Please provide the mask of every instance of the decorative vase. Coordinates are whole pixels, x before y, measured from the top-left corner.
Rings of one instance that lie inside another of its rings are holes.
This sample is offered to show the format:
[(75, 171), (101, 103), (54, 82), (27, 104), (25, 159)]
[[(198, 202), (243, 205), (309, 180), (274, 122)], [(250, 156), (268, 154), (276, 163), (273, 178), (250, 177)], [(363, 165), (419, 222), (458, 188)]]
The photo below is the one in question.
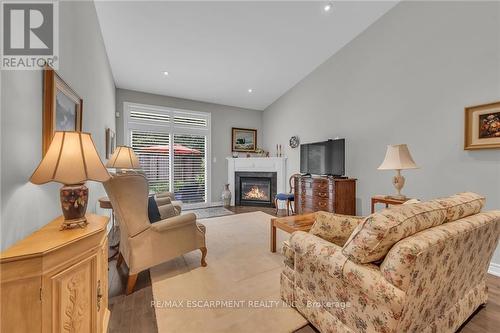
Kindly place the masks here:
[(230, 206), (231, 202), (232, 195), (230, 190), (229, 189), (229, 184), (225, 184), (222, 193), (221, 197), (223, 202), (224, 207), (226, 207)]

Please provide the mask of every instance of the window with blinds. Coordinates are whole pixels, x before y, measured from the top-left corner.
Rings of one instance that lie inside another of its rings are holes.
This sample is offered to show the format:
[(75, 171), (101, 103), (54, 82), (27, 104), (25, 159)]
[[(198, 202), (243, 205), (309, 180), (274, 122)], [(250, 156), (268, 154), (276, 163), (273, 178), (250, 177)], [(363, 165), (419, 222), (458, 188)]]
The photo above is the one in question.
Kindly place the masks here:
[(128, 110), (126, 125), (128, 128), (130, 144), (138, 156), (141, 166), (149, 181), (150, 191), (155, 193), (165, 191), (174, 192), (176, 199), (181, 200), (185, 203), (190, 204), (203, 203), (208, 201), (208, 193), (207, 189), (208, 179), (208, 145), (210, 133), (209, 120), (209, 114), (204, 113), (184, 112), (177, 110), (162, 109), (158, 107), (142, 107), (137, 104), (124, 109)]
[(199, 135), (193, 135), (175, 134), (173, 143), (174, 149), (174, 191), (176, 195), (181, 201), (189, 203), (194, 202), (206, 202), (206, 182), (205, 178), (206, 170), (206, 137)]
[(142, 169), (148, 179), (149, 183), (150, 191), (157, 193), (165, 191), (170, 191), (170, 164), (169, 159), (170, 135), (165, 133), (160, 133), (131, 130), (131, 146), (138, 157)]

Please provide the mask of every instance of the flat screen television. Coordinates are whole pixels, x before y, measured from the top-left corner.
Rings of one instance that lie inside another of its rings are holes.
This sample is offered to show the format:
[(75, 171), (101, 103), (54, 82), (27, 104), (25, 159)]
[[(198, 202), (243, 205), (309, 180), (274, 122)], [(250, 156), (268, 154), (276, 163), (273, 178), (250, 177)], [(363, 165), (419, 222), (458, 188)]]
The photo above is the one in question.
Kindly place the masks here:
[(322, 142), (303, 144), (300, 145), (300, 172), (304, 174), (339, 176), (343, 176), (345, 173), (345, 139), (336, 139)]

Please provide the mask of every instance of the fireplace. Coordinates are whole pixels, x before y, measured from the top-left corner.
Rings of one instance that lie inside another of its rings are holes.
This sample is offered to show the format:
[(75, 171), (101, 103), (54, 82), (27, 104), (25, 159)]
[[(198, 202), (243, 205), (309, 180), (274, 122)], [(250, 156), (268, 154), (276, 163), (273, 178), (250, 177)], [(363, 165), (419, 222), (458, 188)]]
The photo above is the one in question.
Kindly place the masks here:
[(272, 207), (277, 187), (276, 172), (235, 172), (235, 204), (243, 206), (265, 206)]

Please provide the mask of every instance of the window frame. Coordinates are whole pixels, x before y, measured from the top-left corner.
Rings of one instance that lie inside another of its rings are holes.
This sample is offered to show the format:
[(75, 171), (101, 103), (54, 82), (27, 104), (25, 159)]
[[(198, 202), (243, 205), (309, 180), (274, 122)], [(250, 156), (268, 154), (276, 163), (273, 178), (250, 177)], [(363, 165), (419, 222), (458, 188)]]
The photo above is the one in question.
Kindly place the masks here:
[[(125, 145), (131, 146), (131, 133), (133, 130), (158, 132), (165, 133), (170, 135), (169, 143), (171, 152), (173, 151), (174, 137), (175, 134), (182, 134), (201, 135), (206, 136), (206, 148), (205, 175), (206, 183), (205, 194), (206, 202), (186, 204), (184, 206), (189, 208), (204, 207), (211, 205), (211, 164), (212, 159), (211, 132), (211, 112), (206, 112), (189, 110), (130, 102), (123, 102), (123, 140)], [(146, 120), (131, 120), (131, 112), (134, 108), (150, 112), (169, 116), (169, 122), (161, 124)], [(186, 125), (174, 124), (175, 115), (180, 116), (193, 116), (207, 120), (207, 127), (199, 127)], [(169, 154), (169, 162), (170, 166), (169, 175), (169, 190), (173, 193), (174, 179), (173, 154)]]

